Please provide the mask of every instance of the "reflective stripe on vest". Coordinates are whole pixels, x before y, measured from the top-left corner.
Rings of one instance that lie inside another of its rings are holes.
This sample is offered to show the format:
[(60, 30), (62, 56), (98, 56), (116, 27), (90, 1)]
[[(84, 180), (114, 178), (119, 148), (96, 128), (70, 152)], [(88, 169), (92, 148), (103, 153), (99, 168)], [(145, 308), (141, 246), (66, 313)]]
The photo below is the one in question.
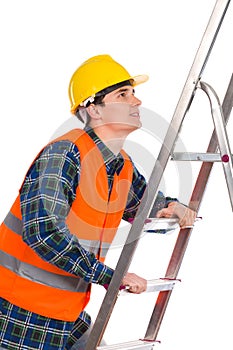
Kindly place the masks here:
[(43, 284), (51, 287), (74, 292), (80, 291), (81, 292), (86, 292), (88, 288), (89, 284), (82, 279), (77, 277), (67, 276), (52, 273), (41, 269), (34, 266), (21, 261), (14, 257), (0, 250), (0, 264), (11, 271), (15, 273), (19, 276), (35, 282)]
[[(23, 226), (22, 221), (10, 212), (9, 212), (5, 218), (4, 220), (4, 224), (12, 231), (21, 236), (22, 236), (22, 232)], [(89, 240), (79, 239), (78, 241), (81, 245), (84, 248), (88, 251), (97, 255), (99, 251), (99, 240)], [(111, 244), (107, 242), (103, 242), (101, 246), (101, 253), (102, 251), (101, 258), (103, 259), (105, 258)]]
[(14, 215), (10, 212), (9, 212), (5, 218), (4, 220), (4, 224), (11, 230), (17, 234), (21, 236), (22, 236), (23, 225), (21, 220), (19, 219)]

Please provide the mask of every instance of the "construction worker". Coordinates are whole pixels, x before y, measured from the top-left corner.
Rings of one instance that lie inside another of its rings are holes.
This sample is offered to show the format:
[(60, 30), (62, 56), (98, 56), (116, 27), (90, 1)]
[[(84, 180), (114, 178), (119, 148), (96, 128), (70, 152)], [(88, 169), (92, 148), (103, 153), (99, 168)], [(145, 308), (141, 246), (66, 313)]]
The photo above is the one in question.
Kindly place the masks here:
[[(0, 228), (0, 348), (5, 349), (38, 349), (42, 350), (65, 349), (84, 349), (83, 336), (89, 327), (91, 320), (85, 309), (90, 297), (92, 282), (105, 286), (110, 283), (114, 270), (104, 264), (104, 260), (122, 218), (128, 220), (134, 217), (146, 186), (146, 181), (136, 168), (132, 160), (122, 148), (126, 137), (133, 131), (141, 127), (139, 107), (142, 102), (134, 95), (134, 87), (148, 79), (145, 75), (133, 77), (117, 62), (107, 55), (100, 55), (91, 58), (83, 63), (72, 76), (69, 87), (69, 95), (71, 103), (71, 112), (84, 122), (84, 129), (75, 129), (52, 141), (41, 150), (32, 163), (24, 179), (18, 196)], [(196, 215), (192, 210), (160, 193), (158, 204), (157, 217), (165, 217), (178, 216), (181, 227), (193, 225)], [(128, 286), (131, 293), (141, 293), (146, 290), (146, 280), (138, 275), (128, 272), (122, 280), (122, 286)]]

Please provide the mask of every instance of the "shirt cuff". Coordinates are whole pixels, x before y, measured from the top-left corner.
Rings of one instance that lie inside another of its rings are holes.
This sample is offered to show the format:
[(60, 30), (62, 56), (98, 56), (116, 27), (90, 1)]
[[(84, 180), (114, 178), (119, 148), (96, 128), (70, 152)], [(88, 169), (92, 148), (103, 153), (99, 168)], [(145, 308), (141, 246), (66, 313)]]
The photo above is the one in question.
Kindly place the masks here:
[(107, 266), (103, 263), (99, 261), (97, 261), (93, 267), (94, 274), (93, 275), (92, 279), (89, 281), (88, 282), (100, 284), (100, 285), (104, 285), (109, 284), (112, 278), (114, 271), (113, 269)]

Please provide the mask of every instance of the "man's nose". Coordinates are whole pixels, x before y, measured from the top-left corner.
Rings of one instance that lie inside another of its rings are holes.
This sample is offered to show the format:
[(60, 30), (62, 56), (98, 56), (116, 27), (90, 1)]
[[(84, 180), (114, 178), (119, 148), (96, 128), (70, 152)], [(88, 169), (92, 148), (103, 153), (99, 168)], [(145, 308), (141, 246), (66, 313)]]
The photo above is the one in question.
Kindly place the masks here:
[(142, 101), (140, 99), (133, 95), (132, 98), (132, 105), (140, 106), (142, 103)]

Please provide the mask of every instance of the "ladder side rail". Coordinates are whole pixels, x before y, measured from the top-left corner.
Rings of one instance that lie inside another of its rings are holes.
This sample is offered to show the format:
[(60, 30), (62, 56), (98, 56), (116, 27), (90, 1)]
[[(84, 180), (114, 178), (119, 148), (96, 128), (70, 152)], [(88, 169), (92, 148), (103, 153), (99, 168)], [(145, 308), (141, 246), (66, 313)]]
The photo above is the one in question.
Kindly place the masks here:
[[(156, 340), (167, 306), (171, 296), (172, 290), (167, 291), (163, 291), (159, 292), (155, 305), (154, 309), (151, 316), (145, 335), (145, 340)], [(184, 229), (180, 230), (173, 252), (171, 258), (169, 265), (166, 272), (165, 277), (172, 278), (176, 278), (178, 274), (189, 240), (191, 235), (192, 228), (187, 228), (189, 229)]]
[(87, 343), (85, 350), (95, 350), (102, 338), (116, 301), (121, 282), (127, 271), (131, 262), (139, 240), (146, 219), (154, 202), (162, 176), (171, 153), (174, 146), (184, 117), (192, 101), (199, 81), (202, 73), (210, 54), (229, 4), (231, 0), (218, 0), (213, 11), (195, 58), (189, 74), (182, 92), (159, 154), (153, 169), (140, 205), (124, 246), (116, 267), (114, 274), (103, 301)]
[(215, 126), (215, 130), (217, 138), (222, 161), (223, 168), (228, 189), (232, 210), (233, 212), (233, 165), (231, 151), (229, 141), (223, 116), (223, 114), (219, 99), (215, 91), (211, 86), (204, 82), (200, 82), (200, 86), (202, 90), (206, 93), (209, 99), (210, 103), (213, 120)]
[[(182, 229), (179, 233), (171, 258), (166, 272), (165, 277), (176, 278), (178, 274), (190, 237), (192, 229)], [(162, 320), (168, 304), (172, 291), (172, 290), (168, 291), (163, 291), (159, 293), (145, 336), (145, 339), (151, 340), (155, 340), (158, 334)], [(201, 166), (193, 191), (189, 204), (189, 207), (198, 212), (207, 184), (211, 170), (213, 166), (213, 162), (204, 162)], [(233, 74), (230, 80), (224, 100), (222, 105), (223, 109), (223, 114), (226, 125), (230, 116), (233, 105)], [(216, 153), (218, 146), (216, 133), (214, 129), (206, 152)]]
[[(194, 187), (192, 197), (191, 195), (190, 205), (194, 210), (198, 210), (204, 194), (203, 183), (207, 182), (211, 171), (213, 166), (213, 162), (206, 162), (201, 165), (200, 171)], [(223, 102), (222, 106), (223, 110), (223, 116), (226, 124), (227, 124), (233, 107), (233, 74), (232, 74)], [(214, 130), (211, 137), (209, 144), (207, 148), (207, 153), (216, 153), (218, 149), (218, 143), (215, 130)]]

